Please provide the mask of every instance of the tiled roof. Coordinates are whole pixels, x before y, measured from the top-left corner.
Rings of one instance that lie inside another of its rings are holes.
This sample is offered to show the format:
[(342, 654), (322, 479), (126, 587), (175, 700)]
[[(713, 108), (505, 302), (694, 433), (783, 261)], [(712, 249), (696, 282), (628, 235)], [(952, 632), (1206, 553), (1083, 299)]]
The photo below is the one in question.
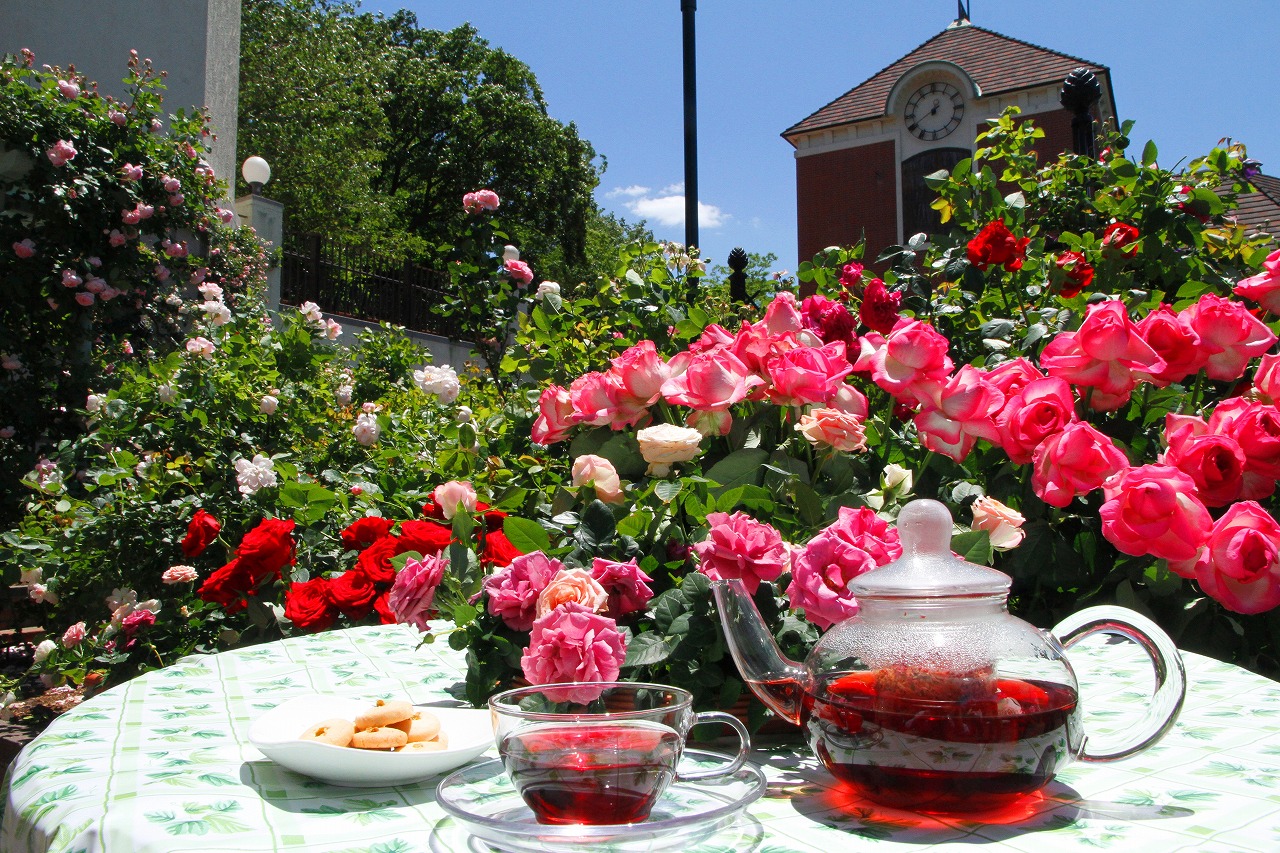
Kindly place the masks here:
[(784, 137), (822, 128), (849, 124), (885, 115), (886, 100), (892, 87), (905, 72), (920, 63), (932, 60), (944, 60), (959, 65), (979, 87), (983, 96), (1061, 82), (1074, 68), (1085, 67), (1095, 72), (1108, 72), (1107, 67), (965, 23), (948, 28), (870, 78), (783, 132)]
[(1280, 242), (1280, 178), (1259, 174), (1250, 180), (1257, 192), (1242, 194), (1238, 197), (1238, 207), (1233, 215), (1237, 222), (1251, 229), (1270, 234)]

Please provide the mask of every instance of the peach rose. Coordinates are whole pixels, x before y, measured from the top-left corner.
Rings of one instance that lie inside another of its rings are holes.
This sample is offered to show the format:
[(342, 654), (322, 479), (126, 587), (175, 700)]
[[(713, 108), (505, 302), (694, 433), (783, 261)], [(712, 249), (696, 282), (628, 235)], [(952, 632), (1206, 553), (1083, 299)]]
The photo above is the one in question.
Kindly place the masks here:
[(588, 571), (581, 569), (561, 569), (539, 594), (536, 605), (536, 618), (540, 619), (556, 608), (570, 602), (578, 603), (595, 614), (604, 610), (608, 607), (608, 593), (600, 583)]
[(1026, 533), (1021, 529), (1025, 519), (1021, 514), (997, 500), (988, 496), (984, 496), (974, 501), (972, 507), (973, 519), (972, 530), (984, 530), (988, 532), (991, 545), (995, 550), (1002, 551), (1010, 550), (1020, 544)]
[(572, 485), (577, 488), (588, 484), (592, 485), (598, 498), (606, 503), (620, 503), (624, 499), (619, 476), (613, 464), (607, 459), (596, 455), (584, 454), (575, 460), (572, 467)]
[(451, 519), (460, 509), (470, 512), (475, 512), (477, 497), (474, 487), (470, 483), (463, 481), (451, 481), (437, 487), (432, 494), (432, 499), (441, 509), (445, 519)]
[(843, 412), (834, 408), (818, 408), (807, 414), (803, 415), (795, 427), (809, 442), (815, 445), (827, 445), (839, 451), (848, 452), (863, 451), (866, 447), (864, 422), (865, 418)]

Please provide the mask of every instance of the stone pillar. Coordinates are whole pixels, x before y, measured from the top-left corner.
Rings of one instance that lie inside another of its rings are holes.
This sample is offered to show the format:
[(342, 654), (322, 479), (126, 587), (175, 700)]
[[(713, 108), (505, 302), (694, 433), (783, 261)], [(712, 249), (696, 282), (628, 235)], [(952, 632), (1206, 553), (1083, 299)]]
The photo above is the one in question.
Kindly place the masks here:
[[(281, 247), (283, 236), (283, 203), (257, 195), (247, 195), (235, 200), (235, 211), (242, 224), (253, 228), (259, 237), (266, 245), (266, 251), (270, 254)], [(273, 261), (268, 269), (266, 303), (268, 310), (274, 313), (279, 310), (281, 297), (281, 276), (279, 264)]]
[(140, 58), (151, 58), (155, 70), (168, 72), (163, 108), (165, 114), (209, 107), (215, 138), (208, 159), (218, 177), (234, 188), (237, 165), (236, 146), (240, 39), (240, 0), (148, 0), (144, 3), (105, 2), (101, 0), (58, 0), (55, 4), (0, 0), (0, 53), (17, 54), (23, 47), (34, 51), (37, 65), (75, 66), (77, 71), (98, 82), (101, 94), (123, 98), (129, 50), (137, 48)]

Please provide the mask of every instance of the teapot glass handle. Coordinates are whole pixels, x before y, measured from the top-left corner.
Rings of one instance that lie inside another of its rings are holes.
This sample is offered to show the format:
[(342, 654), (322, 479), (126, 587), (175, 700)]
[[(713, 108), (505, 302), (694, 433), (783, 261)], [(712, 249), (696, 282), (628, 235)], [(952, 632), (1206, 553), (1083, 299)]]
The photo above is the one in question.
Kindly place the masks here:
[(1126, 758), (1157, 742), (1175, 723), (1185, 698), (1186, 684), (1184, 665), (1175, 644), (1161, 628), (1149, 619), (1134, 611), (1116, 606), (1095, 606), (1080, 611), (1064, 619), (1053, 629), (1053, 633), (1067, 649), (1086, 637), (1099, 632), (1124, 637), (1137, 644), (1149, 657), (1155, 672), (1155, 690), (1144, 716), (1129, 732), (1127, 736), (1115, 743), (1105, 743), (1103, 751), (1089, 752), (1087, 739), (1079, 758), (1086, 761), (1108, 761)]

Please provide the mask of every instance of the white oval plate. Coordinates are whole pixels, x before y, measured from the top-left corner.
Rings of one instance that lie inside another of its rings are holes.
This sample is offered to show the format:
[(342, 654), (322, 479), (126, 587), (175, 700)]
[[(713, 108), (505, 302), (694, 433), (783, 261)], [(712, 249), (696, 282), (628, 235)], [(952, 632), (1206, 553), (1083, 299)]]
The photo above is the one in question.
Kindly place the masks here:
[(449, 748), (440, 751), (401, 753), (350, 748), (299, 739), (300, 735), (312, 725), (334, 717), (350, 719), (372, 706), (372, 700), (320, 695), (305, 695), (288, 700), (255, 720), (248, 733), (249, 741), (269, 759), (292, 771), (338, 786), (349, 787), (385, 787), (419, 782), (458, 767), (478, 757), (494, 744), (490, 711), (465, 708), (418, 706), (440, 718), (441, 730), (448, 735)]

